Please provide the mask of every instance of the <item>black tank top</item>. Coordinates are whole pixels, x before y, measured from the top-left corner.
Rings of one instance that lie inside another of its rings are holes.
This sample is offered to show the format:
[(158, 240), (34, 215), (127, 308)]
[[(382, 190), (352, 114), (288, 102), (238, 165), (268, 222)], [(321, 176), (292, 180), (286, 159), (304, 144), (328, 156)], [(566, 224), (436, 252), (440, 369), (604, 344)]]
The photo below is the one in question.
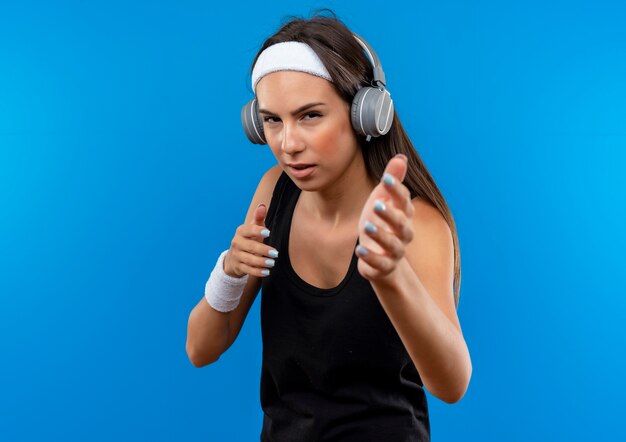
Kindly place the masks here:
[(358, 257), (353, 253), (348, 272), (337, 287), (326, 289), (318, 288), (301, 279), (292, 268), (288, 252), (289, 235), (294, 209), (301, 191), (283, 171), (277, 183), (266, 218), (266, 225), (272, 233), (264, 242), (280, 251), (275, 266), (269, 270), (271, 275), (262, 279), (261, 318), (263, 353), (260, 387), (261, 405), (265, 415), (260, 440), (270, 442), (297, 442), (318, 441), (365, 442), (370, 441), (399, 442), (430, 441), (430, 433), (427, 400), (420, 377), (396, 331), (382, 307), (369, 281), (361, 276), (357, 268)]

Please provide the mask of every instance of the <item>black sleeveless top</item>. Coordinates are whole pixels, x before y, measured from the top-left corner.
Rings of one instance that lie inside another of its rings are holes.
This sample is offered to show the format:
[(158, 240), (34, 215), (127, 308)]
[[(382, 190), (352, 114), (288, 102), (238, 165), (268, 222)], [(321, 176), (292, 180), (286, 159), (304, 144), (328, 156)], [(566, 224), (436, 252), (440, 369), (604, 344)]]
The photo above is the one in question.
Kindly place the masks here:
[(370, 441), (399, 442), (430, 441), (430, 433), (427, 400), (420, 377), (396, 331), (382, 307), (370, 283), (357, 270), (358, 257), (353, 253), (349, 269), (341, 283), (334, 288), (322, 289), (309, 284), (298, 276), (291, 265), (288, 253), (289, 236), (294, 209), (301, 191), (283, 171), (277, 183), (266, 218), (266, 225), (272, 234), (264, 242), (280, 252), (268, 277), (262, 278), (261, 319), (263, 354), (260, 388), (261, 404), (264, 414), (261, 441), (274, 442), (297, 442), (318, 441), (365, 442)]

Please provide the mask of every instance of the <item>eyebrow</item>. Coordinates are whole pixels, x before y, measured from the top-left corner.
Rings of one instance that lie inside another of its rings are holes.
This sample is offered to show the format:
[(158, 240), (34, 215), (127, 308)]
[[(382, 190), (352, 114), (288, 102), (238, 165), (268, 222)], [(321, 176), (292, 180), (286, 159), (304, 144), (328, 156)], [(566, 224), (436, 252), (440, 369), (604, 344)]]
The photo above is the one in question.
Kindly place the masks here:
[[(310, 103), (306, 104), (291, 112), (291, 115), (294, 116), (312, 107), (319, 105), (323, 105), (326, 103), (320, 102), (312, 102), (314, 103)], [(258, 113), (272, 115), (276, 115), (276, 114), (268, 110), (264, 109), (259, 109)]]

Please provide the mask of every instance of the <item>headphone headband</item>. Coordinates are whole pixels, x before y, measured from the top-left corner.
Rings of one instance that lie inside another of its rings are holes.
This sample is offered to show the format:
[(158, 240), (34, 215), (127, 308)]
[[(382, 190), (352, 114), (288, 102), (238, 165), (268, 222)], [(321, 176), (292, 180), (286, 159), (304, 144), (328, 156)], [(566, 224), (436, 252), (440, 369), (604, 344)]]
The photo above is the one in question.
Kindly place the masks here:
[(379, 58), (373, 48), (361, 37), (357, 33), (352, 33), (355, 39), (361, 46), (365, 50), (372, 65), (373, 69), (373, 82), (378, 85), (386, 86), (386, 81), (384, 72)]

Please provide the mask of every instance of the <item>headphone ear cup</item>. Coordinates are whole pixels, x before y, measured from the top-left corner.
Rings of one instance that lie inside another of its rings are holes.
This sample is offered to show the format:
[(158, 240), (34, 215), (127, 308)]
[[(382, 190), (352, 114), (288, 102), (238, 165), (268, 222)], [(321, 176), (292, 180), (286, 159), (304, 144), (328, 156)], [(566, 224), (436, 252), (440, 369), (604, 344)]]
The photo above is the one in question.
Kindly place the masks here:
[(356, 132), (362, 135), (376, 137), (387, 134), (390, 130), (394, 115), (394, 109), (393, 102), (388, 91), (372, 87), (364, 87), (358, 91), (354, 98), (352, 103), (351, 114), (352, 125)]
[(262, 145), (266, 143), (263, 127), (261, 116), (258, 112), (258, 105), (255, 97), (242, 107), (241, 116), (242, 124), (244, 132), (249, 140), (253, 143)]
[(357, 91), (357, 92), (353, 99), (351, 109), (351, 117), (352, 125), (357, 134), (365, 136), (367, 134), (365, 130), (363, 121), (362, 116), (362, 103), (364, 95), (368, 92), (367, 90), (372, 88), (364, 87)]

